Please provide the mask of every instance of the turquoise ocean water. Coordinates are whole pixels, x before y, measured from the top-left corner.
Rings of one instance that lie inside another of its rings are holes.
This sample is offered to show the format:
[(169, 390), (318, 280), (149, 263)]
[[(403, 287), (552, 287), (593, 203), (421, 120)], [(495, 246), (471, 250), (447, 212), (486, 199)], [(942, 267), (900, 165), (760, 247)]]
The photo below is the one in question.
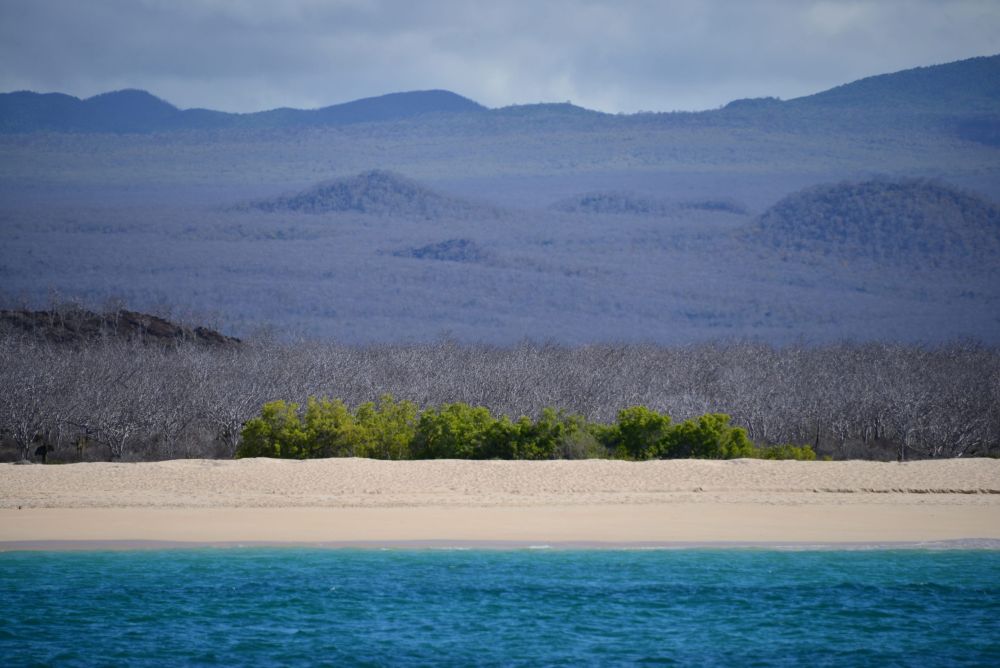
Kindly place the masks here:
[(906, 665), (1000, 665), (1000, 551), (944, 550), (785, 551), (756, 549), (612, 550), (376, 550), (283, 548), (207, 548), (203, 549), (84, 552), (16, 552), (0, 554), (0, 659), (5, 666), (364, 665)]

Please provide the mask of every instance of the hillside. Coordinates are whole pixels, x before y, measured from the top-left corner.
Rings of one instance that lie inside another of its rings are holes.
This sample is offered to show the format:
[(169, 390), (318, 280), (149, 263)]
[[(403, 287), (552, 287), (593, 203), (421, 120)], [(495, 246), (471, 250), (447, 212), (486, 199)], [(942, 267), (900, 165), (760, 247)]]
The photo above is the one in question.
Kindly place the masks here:
[(279, 212), (284, 211), (314, 214), (347, 213), (425, 218), (448, 217), (462, 217), (473, 214), (496, 213), (487, 207), (444, 195), (393, 172), (381, 170), (372, 170), (355, 176), (328, 181), (299, 192), (251, 202), (248, 206), (266, 212)]
[(967, 114), (997, 111), (1000, 104), (1000, 55), (962, 60), (945, 64), (909, 69), (898, 72), (873, 76), (835, 87), (822, 92), (788, 101), (790, 106), (821, 106), (839, 108), (855, 107), (918, 111), (925, 110)]
[(866, 258), (876, 260), (912, 261), (916, 260), (940, 264), (996, 261), (1000, 256), (1000, 207), (977, 195), (934, 181), (910, 179), (894, 181), (879, 180), (816, 186), (790, 195), (772, 206), (742, 233), (745, 239), (780, 249), (813, 251), (853, 258)]
[(242, 115), (242, 122), (257, 127), (285, 127), (299, 125), (341, 125), (357, 123), (393, 121), (407, 119), (429, 114), (449, 114), (485, 111), (484, 107), (473, 101), (449, 91), (433, 90), (395, 93), (362, 99), (312, 110), (280, 109)]
[(0, 94), (0, 132), (9, 133), (40, 131), (83, 132), (146, 132), (180, 127), (180, 120), (183, 114), (179, 109), (145, 91), (135, 90), (123, 90), (101, 94), (84, 100), (58, 93), (40, 94), (29, 92), (20, 92)]
[(785, 101), (770, 97), (734, 100), (721, 109), (695, 115), (722, 125), (769, 130), (793, 130), (807, 135), (838, 137), (863, 131), (889, 135), (917, 132), (956, 138), (988, 145), (997, 145), (1000, 134), (1000, 54), (871, 76), (810, 95)]
[(139, 341), (143, 343), (164, 345), (189, 342), (213, 346), (230, 346), (240, 344), (240, 339), (227, 336), (206, 327), (185, 327), (153, 315), (126, 310), (100, 313), (82, 309), (34, 311), (26, 310), (0, 310), (0, 335), (26, 335), (32, 338), (57, 343), (73, 344), (102, 339)]

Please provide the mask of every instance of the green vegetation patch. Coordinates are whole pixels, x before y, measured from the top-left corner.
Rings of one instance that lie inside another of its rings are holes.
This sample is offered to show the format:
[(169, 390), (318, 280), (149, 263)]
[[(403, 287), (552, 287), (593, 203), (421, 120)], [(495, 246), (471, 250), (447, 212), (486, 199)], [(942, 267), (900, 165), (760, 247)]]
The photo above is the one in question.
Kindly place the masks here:
[(691, 458), (706, 459), (746, 458), (816, 460), (815, 451), (808, 445), (755, 446), (743, 428), (732, 426), (728, 414), (713, 413), (674, 424), (669, 416), (639, 405), (620, 410), (614, 424), (590, 423), (583, 416), (545, 407), (535, 419), (523, 416), (515, 421), (506, 416), (495, 417), (488, 408), (455, 402), (419, 410), (413, 403), (384, 395), (376, 402), (366, 402), (352, 411), (342, 400), (309, 398), (305, 406), (280, 400), (264, 404), (260, 414), (246, 423), (236, 457), (314, 458), (335, 457), (364, 457), (378, 459), (483, 459), (530, 460), (609, 458), (635, 460)]

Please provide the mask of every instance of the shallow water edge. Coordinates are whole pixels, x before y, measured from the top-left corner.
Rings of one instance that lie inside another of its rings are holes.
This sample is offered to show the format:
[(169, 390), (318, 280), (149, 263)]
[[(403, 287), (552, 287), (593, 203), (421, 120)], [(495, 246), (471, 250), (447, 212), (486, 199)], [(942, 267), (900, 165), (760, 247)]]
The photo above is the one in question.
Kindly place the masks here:
[(1000, 540), (985, 538), (926, 541), (845, 542), (786, 541), (633, 541), (625, 542), (603, 541), (587, 541), (443, 540), (335, 541), (308, 542), (288, 541), (177, 541), (155, 540), (68, 540), (0, 541), (0, 552), (50, 551), (59, 552), (178, 550), (204, 549), (281, 548), (295, 549), (308, 548), (339, 550), (486, 550), (494, 551), (521, 550), (688, 550), (708, 549), (739, 550), (819, 551), (918, 550), (977, 550), (1000, 551)]

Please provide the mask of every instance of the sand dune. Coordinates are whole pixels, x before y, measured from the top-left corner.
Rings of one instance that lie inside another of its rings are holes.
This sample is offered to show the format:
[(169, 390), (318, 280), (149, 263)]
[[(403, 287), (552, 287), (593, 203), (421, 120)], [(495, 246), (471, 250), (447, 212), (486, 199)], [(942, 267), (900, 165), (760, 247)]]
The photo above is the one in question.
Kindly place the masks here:
[(677, 541), (850, 542), (1000, 539), (1000, 461), (979, 459), (897, 463), (860, 462), (662, 461), (635, 463), (597, 460), (569, 462), (450, 461), (391, 462), (356, 459), (297, 461), (254, 459), (235, 461), (189, 460), (135, 464), (92, 463), (57, 466), (0, 466), (0, 540), (12, 546), (16, 541), (147, 540), (214, 542), (249, 541), (277, 542), (528, 541), (664, 543)]

